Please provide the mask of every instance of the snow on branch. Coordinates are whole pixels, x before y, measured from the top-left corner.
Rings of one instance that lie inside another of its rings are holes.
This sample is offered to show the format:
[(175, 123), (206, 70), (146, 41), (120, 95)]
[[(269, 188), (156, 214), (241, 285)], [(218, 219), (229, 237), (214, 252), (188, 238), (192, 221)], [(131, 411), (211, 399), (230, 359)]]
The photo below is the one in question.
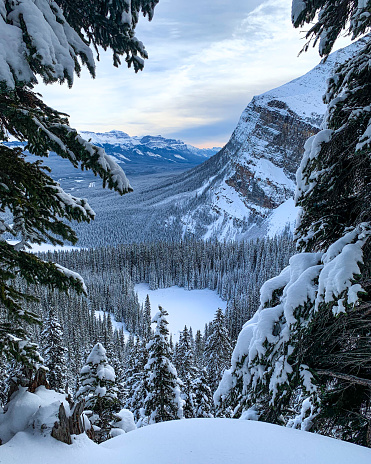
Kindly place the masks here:
[[(363, 248), (371, 233), (371, 224), (363, 223), (350, 230), (342, 237), (331, 245), (325, 253), (299, 253), (290, 259), (289, 266), (282, 271), (280, 275), (266, 282), (261, 289), (261, 305), (251, 320), (245, 324), (238, 338), (232, 357), (231, 368), (225, 372), (219, 387), (214, 396), (216, 403), (220, 402), (234, 390), (239, 381), (243, 383), (241, 395), (245, 397), (264, 384), (269, 389), (270, 403), (274, 405), (279, 393), (289, 388), (291, 376), (295, 375), (299, 377), (303, 391), (315, 395), (316, 389), (310, 367), (302, 364), (298, 366), (297, 341), (300, 333), (313, 319), (316, 313), (329, 308), (335, 318), (339, 313), (351, 311), (359, 302), (359, 296), (364, 291), (357, 279), (361, 272), (359, 267), (363, 261)], [(275, 294), (280, 296), (273, 298)]]
[(80, 284), (82, 289), (85, 294), (87, 294), (87, 288), (83, 279), (80, 274), (64, 267), (56, 263), (54, 264), (58, 271), (66, 277), (73, 280), (78, 282)]
[(77, 61), (79, 55), (88, 65), (90, 71), (94, 76), (94, 59), (91, 49), (81, 38), (76, 31), (68, 25), (59, 6), (54, 1), (40, 0), (20, 0), (11, 3), (0, 0), (0, 82), (5, 84), (7, 88), (14, 89), (18, 82), (25, 83), (37, 83), (36, 74), (40, 74), (45, 82), (66, 81), (72, 86), (74, 71), (80, 72)]

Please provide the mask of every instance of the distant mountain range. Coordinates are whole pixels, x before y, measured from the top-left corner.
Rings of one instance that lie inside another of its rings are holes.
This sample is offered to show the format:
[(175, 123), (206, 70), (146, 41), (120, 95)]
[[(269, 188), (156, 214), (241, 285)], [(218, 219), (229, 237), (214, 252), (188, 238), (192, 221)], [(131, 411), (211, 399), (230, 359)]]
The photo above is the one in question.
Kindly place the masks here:
[(98, 146), (103, 147), (108, 154), (113, 156), (119, 163), (125, 165), (123, 169), (132, 168), (139, 169), (139, 173), (145, 170), (151, 171), (161, 167), (175, 165), (184, 169), (192, 167), (201, 163), (212, 156), (220, 150), (220, 147), (203, 149), (185, 144), (182, 140), (168, 139), (161, 136), (130, 136), (126, 133), (121, 131), (114, 130), (104, 133), (89, 132), (85, 131), (81, 132), (82, 137)]
[[(208, 148), (203, 149), (187, 144), (180, 140), (165, 138), (159, 135), (155, 136), (148, 135), (144, 136), (130, 136), (124, 132), (116, 130), (103, 133), (98, 133), (87, 131), (80, 132), (80, 135), (87, 140), (105, 149), (106, 153), (114, 157), (119, 164), (121, 164), (126, 173), (133, 175), (147, 174), (166, 171), (170, 172), (174, 170), (185, 170), (190, 169), (201, 163), (215, 154), (220, 150), (220, 147)], [(61, 168), (64, 176), (68, 171), (72, 176), (74, 171), (72, 166), (62, 165), (58, 160), (55, 154), (51, 154), (49, 158), (44, 160), (46, 164), (52, 167), (53, 171), (59, 178)], [(22, 146), (26, 145), (10, 137), (10, 142), (5, 143), (9, 146)]]

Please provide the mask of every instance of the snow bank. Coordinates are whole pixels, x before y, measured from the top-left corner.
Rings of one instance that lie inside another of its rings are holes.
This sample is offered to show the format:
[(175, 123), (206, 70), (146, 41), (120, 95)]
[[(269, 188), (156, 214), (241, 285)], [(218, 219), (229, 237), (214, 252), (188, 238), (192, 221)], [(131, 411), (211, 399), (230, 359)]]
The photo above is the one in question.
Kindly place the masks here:
[(107, 462), (111, 464), (227, 464), (344, 464), (354, 463), (361, 464), (369, 464), (371, 460), (371, 450), (366, 448), (318, 435), (260, 422), (228, 419), (187, 419), (151, 425), (117, 437), (98, 445), (89, 440), (84, 434), (75, 437), (73, 445), (65, 445), (49, 437), (33, 437), (27, 433), (19, 433), (8, 443), (0, 448), (1, 461), (7, 464), (23, 464), (27, 455), (27, 464), (42, 464), (46, 463), (61, 464), (99, 464)]
[[(30, 393), (26, 387), (19, 387), (19, 389), (12, 397), (5, 414), (0, 414), (0, 440), (4, 443), (11, 439), (16, 433), (26, 430), (31, 431), (36, 434), (45, 433), (49, 435), (56, 421), (58, 421), (58, 415), (60, 404), (63, 403), (66, 411), (69, 411), (69, 406), (63, 394), (58, 393), (53, 390), (48, 390), (41, 386), (34, 393)], [(1, 452), (3, 448), (0, 448), (0, 462), (9, 463), (13, 461), (1, 460), (2, 453)]]

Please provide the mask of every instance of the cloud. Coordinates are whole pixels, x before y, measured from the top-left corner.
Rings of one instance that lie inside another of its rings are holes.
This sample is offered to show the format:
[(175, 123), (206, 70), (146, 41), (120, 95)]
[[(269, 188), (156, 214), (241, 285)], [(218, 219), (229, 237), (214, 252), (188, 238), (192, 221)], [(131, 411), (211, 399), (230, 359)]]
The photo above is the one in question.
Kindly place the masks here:
[(97, 67), (97, 80), (91, 80), (85, 71), (81, 79), (77, 79), (72, 90), (54, 86), (41, 86), (37, 90), (44, 94), (46, 102), (60, 110), (71, 114), (71, 124), (79, 129), (100, 131), (120, 129), (132, 135), (157, 134), (184, 139), (188, 143), (213, 146), (226, 143), (242, 111), (253, 96), (271, 89), (305, 73), (320, 61), (316, 50), (296, 57), (303, 44), (299, 32), (293, 29), (290, 22), (290, 6), (286, 0), (250, 1), (236, 0), (232, 3), (225, 0), (160, 0), (152, 23), (142, 20), (137, 31), (138, 38), (143, 41), (150, 55), (143, 72), (136, 75), (130, 70), (113, 68), (110, 55), (103, 52), (101, 61)]

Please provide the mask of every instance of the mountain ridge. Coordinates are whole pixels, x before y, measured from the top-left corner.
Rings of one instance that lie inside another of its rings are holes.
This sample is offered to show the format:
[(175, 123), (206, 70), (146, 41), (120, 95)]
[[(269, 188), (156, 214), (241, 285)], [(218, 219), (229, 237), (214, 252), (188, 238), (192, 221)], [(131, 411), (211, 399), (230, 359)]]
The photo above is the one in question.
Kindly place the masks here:
[(220, 150), (220, 147), (206, 148), (198, 148), (177, 139), (171, 139), (163, 137), (159, 135), (130, 136), (125, 132), (117, 130), (112, 130), (108, 132), (102, 132), (80, 131), (82, 137), (105, 149), (106, 153), (114, 157), (124, 168), (136, 166), (158, 167), (163, 164), (168, 165), (174, 164), (185, 165), (185, 168), (189, 168), (198, 164), (212, 156)]
[[(162, 187), (164, 197), (168, 192), (167, 203), (180, 202), (183, 195), (182, 208), (185, 212), (180, 219), (184, 233), (192, 233), (204, 238), (235, 239), (274, 234), (285, 229), (285, 223), (279, 223), (284, 219), (283, 204), (287, 209), (287, 215), (292, 228), (293, 219), (296, 215), (293, 197), (295, 186), (295, 175), (301, 159), (307, 138), (319, 131), (326, 109), (321, 96), (326, 92), (326, 81), (332, 74), (337, 65), (347, 61), (363, 44), (363, 38), (347, 47), (332, 53), (326, 61), (321, 63), (304, 75), (276, 88), (254, 97), (244, 110), (236, 127), (226, 145), (215, 155), (178, 178), (171, 186), (172, 194), (166, 186)], [(192, 194), (198, 201), (191, 201)]]

